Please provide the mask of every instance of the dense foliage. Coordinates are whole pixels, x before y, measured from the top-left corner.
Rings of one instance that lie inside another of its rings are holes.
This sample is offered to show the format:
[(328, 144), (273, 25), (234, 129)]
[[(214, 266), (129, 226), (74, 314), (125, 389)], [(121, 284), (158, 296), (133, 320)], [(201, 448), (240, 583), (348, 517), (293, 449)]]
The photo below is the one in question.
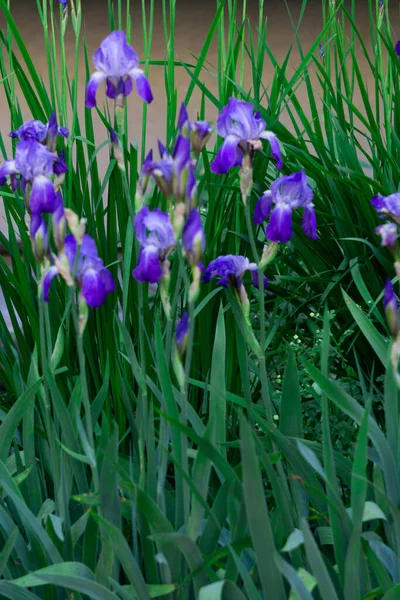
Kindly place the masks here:
[[(323, 1), (323, 28), (310, 48), (302, 48), (297, 34), (308, 2), (303, 1), (293, 38), (301, 59), (293, 70), (292, 46), (280, 65), (269, 47), (263, 0), (259, 0), (259, 23), (250, 25), (235, 0), (217, 0), (214, 19), (199, 57), (187, 64), (176, 59), (174, 44), (176, 0), (142, 3), (144, 54), (142, 63), (131, 45), (130, 3), (107, 1), (111, 32), (90, 60), (83, 37), (84, 8), (79, 0), (37, 0), (48, 64), (48, 85), (43, 83), (16, 25), (9, 2), (0, 0), (7, 27), (0, 34), (0, 74), (8, 104), (13, 150), (8, 156), (1, 131), (0, 194), (7, 220), (7, 234), (0, 233), (4, 254), (0, 256), (0, 284), (7, 310), (0, 317), (0, 596), (14, 600), (42, 598), (146, 599), (150, 598), (351, 600), (400, 599), (400, 469), (398, 373), (399, 333), (396, 296), (388, 277), (398, 284), (397, 225), (400, 215), (400, 82), (400, 63), (391, 34), (387, 0), (369, 0), (371, 50), (357, 28), (354, 0), (349, 11), (343, 2)], [(147, 105), (152, 99), (152, 69), (164, 68), (167, 124), (159, 160), (146, 152)], [(129, 137), (127, 118), (134, 86), (143, 102), (141, 152)], [(152, 58), (154, 12), (162, 8), (167, 56), (163, 62)], [(217, 96), (202, 82), (212, 41), (218, 43)], [(67, 73), (65, 36), (69, 27), (75, 34), (74, 71)], [(190, 85), (178, 102), (175, 74), (181, 68), (190, 76)], [(98, 154), (107, 145), (111, 155), (105, 175), (99, 176)], [(93, 117), (96, 111), (104, 126), (104, 143), (95, 139)], [(376, 86), (368, 90), (359, 64), (362, 57)], [(86, 108), (78, 99), (78, 81), (87, 80)], [(274, 72), (272, 85), (266, 90), (261, 73), (266, 66)], [(20, 104), (23, 95), (32, 119), (23, 123)], [(206, 105), (220, 114), (215, 125), (207, 122)], [(244, 66), (252, 72), (252, 89), (244, 89)], [(307, 108), (298, 99), (299, 85), (307, 91)], [(290, 129), (279, 120), (283, 110), (291, 117)], [(85, 56), (86, 73), (79, 72), (81, 52)], [(201, 92), (200, 107), (191, 100), (196, 90)]]

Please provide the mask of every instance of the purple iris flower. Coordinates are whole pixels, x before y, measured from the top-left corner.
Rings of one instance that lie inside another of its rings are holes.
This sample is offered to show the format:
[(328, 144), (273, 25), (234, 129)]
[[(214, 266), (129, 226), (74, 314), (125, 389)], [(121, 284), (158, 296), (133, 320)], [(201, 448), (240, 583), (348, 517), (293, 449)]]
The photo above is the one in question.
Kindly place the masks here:
[(383, 196), (380, 194), (375, 195), (371, 200), (371, 204), (373, 205), (377, 212), (380, 218), (386, 218), (390, 217), (398, 223), (400, 223), (400, 193), (394, 193), (388, 196)]
[(398, 41), (397, 42), (395, 46), (395, 50), (399, 58), (400, 58), (400, 40)]
[(141, 246), (138, 263), (132, 274), (135, 279), (140, 282), (145, 282), (154, 283), (159, 281), (163, 274), (162, 265), (167, 258), (169, 254), (175, 246), (176, 242), (172, 226), (168, 215), (156, 208), (151, 212), (147, 206), (141, 209), (137, 214), (134, 220), (134, 226), (138, 240)]
[(58, 0), (60, 4), (61, 4), (63, 8), (66, 8), (68, 1), (69, 0)]
[(0, 184), (4, 184), (7, 176), (14, 176), (18, 173), (22, 178), (25, 190), (26, 184), (30, 184), (31, 188), (29, 198), (29, 207), (32, 213), (36, 213), (47, 212), (52, 213), (56, 207), (56, 194), (53, 183), (50, 178), (53, 173), (53, 163), (58, 162), (63, 163), (54, 153), (50, 151), (38, 141), (30, 139), (21, 141), (17, 144), (15, 158), (14, 160), (8, 160), (3, 163), (0, 168)]
[[(94, 240), (87, 234), (83, 236), (83, 240), (79, 250), (78, 260), (76, 260), (78, 249), (77, 243), (73, 235), (69, 234), (65, 239), (65, 254), (67, 258), (70, 271), (73, 274), (75, 267), (75, 281), (88, 305), (93, 308), (100, 307), (105, 301), (107, 294), (115, 290), (115, 283), (109, 270), (104, 267), (104, 263), (98, 256), (96, 244)], [(44, 279), (43, 284), (44, 301), (49, 301), (49, 293), (52, 280), (58, 273), (57, 267), (51, 267)]]
[(209, 122), (207, 121), (201, 120), (190, 122), (185, 104), (182, 102), (178, 120), (178, 129), (180, 133), (190, 138), (193, 151), (198, 156), (204, 147), (211, 135), (213, 130)]
[(127, 97), (132, 91), (132, 79), (135, 80), (138, 95), (146, 102), (150, 103), (153, 99), (150, 85), (142, 69), (138, 68), (139, 63), (138, 56), (134, 49), (127, 43), (124, 31), (114, 31), (104, 39), (99, 48), (93, 55), (93, 60), (96, 70), (91, 77), (87, 86), (86, 105), (87, 108), (92, 108), (96, 106), (96, 94), (98, 86), (102, 81), (106, 80), (106, 94), (110, 99), (115, 99), (119, 96)]
[(313, 240), (319, 239), (316, 232), (316, 217), (313, 202), (313, 192), (307, 183), (307, 179), (304, 171), (300, 171), (289, 176), (280, 177), (271, 184), (270, 190), (266, 192), (259, 200), (256, 206), (254, 214), (254, 221), (257, 225), (261, 223), (270, 216), (270, 220), (266, 230), (266, 236), (269, 241), (276, 242), (286, 242), (290, 240), (293, 234), (292, 221), (292, 211), (299, 207), (303, 208), (302, 228), (305, 234)]
[(202, 226), (200, 214), (196, 209), (192, 209), (185, 223), (182, 234), (182, 241), (185, 252), (191, 265), (198, 265), (205, 248), (205, 234)]
[(172, 157), (163, 145), (159, 141), (159, 148), (161, 159), (160, 161), (153, 161), (153, 155), (151, 150), (143, 163), (141, 175), (142, 180), (152, 176), (160, 190), (167, 198), (174, 196), (177, 201), (191, 200), (195, 194), (196, 184), (194, 173), (194, 167), (191, 161), (190, 154), (190, 141), (180, 134), (176, 141)]
[(257, 272), (257, 265), (254, 263), (250, 263), (249, 259), (243, 256), (229, 255), (221, 256), (210, 262), (210, 263), (202, 274), (202, 282), (207, 283), (215, 277), (219, 277), (218, 284), (226, 288), (231, 286), (239, 289), (241, 287), (243, 277), (246, 271)]
[(396, 224), (392, 223), (387, 223), (380, 225), (375, 229), (375, 233), (381, 236), (381, 246), (395, 247), (397, 242), (398, 237), (398, 233)]
[(32, 139), (48, 145), (49, 149), (52, 149), (54, 141), (57, 135), (65, 138), (69, 138), (69, 130), (65, 127), (59, 127), (56, 118), (55, 112), (53, 111), (47, 124), (45, 124), (38, 120), (31, 120), (26, 122), (17, 129), (9, 133), (9, 137), (18, 138), (23, 141)]
[(254, 152), (255, 149), (261, 149), (261, 144), (260, 139), (267, 139), (270, 143), (272, 155), (279, 170), (283, 165), (279, 142), (276, 136), (271, 132), (266, 130), (266, 123), (261, 117), (259, 111), (254, 113), (252, 104), (232, 98), (230, 98), (228, 105), (223, 108), (217, 120), (217, 130), (219, 135), (225, 139), (215, 158), (211, 165), (211, 169), (214, 173), (221, 174), (227, 173), (232, 167), (240, 165), (242, 162), (244, 152)]

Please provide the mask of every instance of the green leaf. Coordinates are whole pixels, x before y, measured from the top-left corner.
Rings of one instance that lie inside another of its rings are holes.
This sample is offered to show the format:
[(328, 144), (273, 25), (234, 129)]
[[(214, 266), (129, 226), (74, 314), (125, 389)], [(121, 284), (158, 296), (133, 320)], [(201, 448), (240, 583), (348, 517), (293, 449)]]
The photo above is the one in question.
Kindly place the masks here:
[(386, 366), (388, 354), (388, 344), (372, 323), (370, 319), (366, 316), (359, 306), (350, 298), (343, 289), (342, 292), (345, 302), (358, 326), (374, 350), (376, 354), (384, 366)]
[(304, 542), (304, 537), (302, 531), (298, 529), (295, 529), (290, 535), (281, 551), (284, 552), (290, 552), (295, 549), (302, 545)]
[(13, 580), (13, 583), (21, 587), (34, 587), (43, 585), (42, 575), (50, 575), (77, 576), (88, 579), (94, 580), (94, 576), (91, 570), (82, 563), (74, 562), (64, 562), (59, 564), (55, 564), (38, 570), (17, 579)]
[(199, 596), (199, 600), (246, 600), (246, 598), (240, 590), (233, 582), (229, 581), (221, 581), (206, 586), (201, 589)]
[(258, 570), (265, 598), (271, 597), (277, 600), (284, 598), (284, 589), (281, 575), (271, 558), (276, 554), (276, 550), (261, 477), (252, 431), (242, 415), (241, 420), (241, 445), (243, 477), (243, 492), (245, 501), (248, 524), (257, 558)]
[(295, 357), (293, 352), (290, 348), (289, 352), (283, 378), (281, 407), (280, 412), (280, 430), (285, 436), (302, 438), (303, 436), (301, 399), (300, 394), (299, 381)]
[(309, 563), (318, 583), (318, 586), (321, 597), (325, 600), (339, 600), (325, 564), (323, 557), (319, 550), (317, 545), (310, 531), (307, 521), (303, 518), (301, 522), (301, 529), (303, 533), (307, 557)]

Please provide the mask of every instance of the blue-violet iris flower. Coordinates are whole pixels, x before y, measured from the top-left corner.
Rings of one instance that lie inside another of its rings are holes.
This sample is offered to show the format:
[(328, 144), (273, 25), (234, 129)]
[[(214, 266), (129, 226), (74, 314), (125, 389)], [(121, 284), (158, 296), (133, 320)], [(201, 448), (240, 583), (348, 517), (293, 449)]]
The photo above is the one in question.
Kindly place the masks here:
[(203, 273), (202, 280), (204, 283), (208, 283), (212, 278), (219, 277), (218, 284), (226, 288), (231, 286), (240, 289), (243, 277), (247, 270), (253, 272), (257, 275), (257, 266), (255, 263), (251, 263), (248, 258), (242, 256), (230, 255), (224, 255), (226, 256), (221, 256), (211, 261)]
[(394, 193), (388, 196), (383, 196), (380, 194), (375, 195), (371, 200), (371, 204), (373, 205), (377, 212), (379, 217), (383, 219), (386, 218), (391, 218), (399, 224), (400, 224), (400, 193)]
[(22, 177), (25, 190), (26, 184), (30, 184), (31, 188), (29, 198), (29, 207), (32, 213), (37, 213), (46, 212), (53, 213), (56, 207), (56, 194), (53, 183), (50, 178), (53, 173), (53, 164), (56, 162), (63, 166), (61, 172), (66, 172), (66, 167), (62, 160), (36, 140), (30, 139), (17, 143), (15, 159), (5, 161), (0, 168), (0, 185), (4, 184), (7, 176), (15, 177), (16, 173)]
[[(102, 259), (99, 258), (95, 241), (87, 233), (83, 237), (82, 244), (79, 248), (79, 256), (76, 262), (76, 257), (78, 250), (78, 245), (73, 235), (69, 234), (65, 239), (65, 254), (67, 258), (70, 272), (73, 273), (75, 267), (75, 281), (88, 305), (93, 308), (101, 306), (105, 301), (107, 294), (115, 290), (115, 283), (109, 270), (105, 268)], [(51, 281), (58, 273), (57, 267), (51, 267), (44, 279), (43, 284), (43, 292), (44, 300), (48, 302)]]
[(96, 106), (96, 94), (99, 84), (106, 79), (106, 94), (109, 98), (114, 99), (128, 96), (132, 90), (132, 78), (135, 82), (138, 95), (146, 102), (150, 103), (153, 99), (150, 85), (142, 69), (138, 68), (139, 63), (138, 56), (134, 49), (127, 43), (124, 31), (114, 31), (104, 39), (99, 48), (93, 55), (93, 60), (96, 70), (92, 75), (87, 86), (86, 105), (87, 108), (92, 108)]
[(140, 282), (145, 282), (154, 283), (159, 281), (163, 274), (162, 265), (176, 244), (174, 233), (168, 214), (156, 209), (151, 212), (147, 206), (141, 209), (134, 218), (134, 226), (138, 240), (141, 246), (138, 263), (132, 274), (135, 279)]
[(190, 141), (182, 135), (178, 135), (172, 155), (166, 149), (159, 141), (159, 148), (161, 160), (154, 162), (152, 151), (150, 151), (143, 164), (141, 175), (142, 181), (152, 177), (161, 191), (169, 200), (173, 195), (178, 202), (186, 199), (192, 201), (196, 192), (196, 183), (194, 173), (194, 168), (190, 156)]
[(69, 130), (65, 127), (59, 127), (56, 118), (55, 112), (53, 111), (47, 124), (45, 124), (38, 120), (31, 120), (24, 123), (17, 129), (9, 133), (9, 137), (21, 139), (21, 141), (32, 139), (47, 145), (49, 149), (53, 149), (54, 141), (57, 135), (65, 138), (69, 138)]
[(178, 120), (178, 129), (180, 133), (186, 137), (189, 137), (191, 142), (192, 148), (195, 155), (199, 155), (206, 144), (211, 135), (213, 130), (211, 124), (207, 121), (203, 120), (199, 120), (192, 122), (190, 121), (185, 104), (182, 102)]
[(254, 109), (252, 104), (232, 98), (230, 98), (228, 105), (223, 108), (217, 120), (217, 130), (219, 135), (225, 139), (223, 143), (210, 167), (213, 172), (219, 174), (227, 173), (232, 167), (240, 165), (242, 162), (244, 152), (252, 152), (256, 149), (261, 148), (261, 144), (260, 139), (265, 139), (269, 141), (272, 155), (279, 170), (283, 165), (279, 142), (274, 133), (266, 130), (266, 123), (261, 117), (259, 111), (254, 114)]
[(397, 242), (398, 236), (398, 232), (397, 227), (395, 223), (386, 223), (378, 226), (375, 230), (376, 234), (380, 235), (381, 239), (381, 246), (387, 246), (385, 247), (395, 248)]
[(259, 225), (270, 216), (270, 220), (266, 230), (266, 236), (269, 241), (276, 242), (286, 242), (290, 240), (293, 234), (292, 221), (292, 211), (298, 208), (303, 208), (302, 226), (305, 234), (312, 239), (318, 239), (316, 231), (316, 217), (313, 202), (313, 191), (307, 183), (307, 179), (304, 170), (290, 175), (281, 177), (271, 184), (270, 188), (259, 200), (256, 206), (254, 214), (254, 222)]

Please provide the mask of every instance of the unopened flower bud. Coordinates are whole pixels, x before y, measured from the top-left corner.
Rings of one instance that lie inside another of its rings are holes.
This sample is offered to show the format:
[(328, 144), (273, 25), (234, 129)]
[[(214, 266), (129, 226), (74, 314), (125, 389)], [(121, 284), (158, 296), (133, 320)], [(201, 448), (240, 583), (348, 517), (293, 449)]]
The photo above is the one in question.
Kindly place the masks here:
[(177, 240), (180, 236), (184, 225), (185, 214), (186, 210), (186, 206), (184, 202), (179, 202), (175, 207), (174, 211), (173, 211), (171, 220), (172, 222), (174, 233)]
[(384, 304), (385, 312), (390, 333), (392, 338), (395, 339), (398, 335), (400, 330), (399, 323), (398, 308), (398, 304), (391, 280), (388, 278), (385, 285), (384, 298)]
[(86, 301), (81, 293), (79, 293), (78, 303), (79, 311), (79, 332), (81, 336), (83, 335), (88, 319), (89, 314), (89, 310), (88, 305)]
[(47, 253), (48, 249), (48, 239), (46, 223), (41, 215), (34, 214), (32, 217), (30, 227), (30, 234), (32, 242), (32, 247), (34, 255), (36, 259), (39, 263), (42, 263)]
[(176, 341), (178, 349), (180, 356), (182, 356), (186, 350), (188, 338), (189, 328), (189, 321), (188, 312), (185, 312), (182, 317), (178, 323), (176, 327)]
[(86, 229), (86, 218), (79, 219), (78, 215), (70, 209), (65, 209), (64, 211), (67, 222), (70, 229), (79, 247), (82, 243), (83, 237), (85, 233)]
[(275, 258), (277, 254), (279, 243), (277, 242), (272, 242), (269, 244), (265, 244), (263, 250), (263, 251), (259, 265), (258, 265), (261, 270), (264, 270)]
[(119, 138), (113, 128), (110, 128), (110, 139), (114, 157), (117, 162), (120, 169), (125, 171), (125, 166), (124, 162), (122, 146)]
[(63, 253), (58, 256), (54, 256), (54, 262), (58, 272), (63, 278), (68, 286), (70, 287), (74, 285), (74, 283), (70, 269), (68, 260), (65, 254)]
[(189, 291), (188, 298), (190, 304), (196, 302), (198, 296), (200, 291), (200, 287), (202, 272), (199, 266), (197, 265), (192, 267), (192, 282)]
[(240, 187), (243, 203), (245, 204), (247, 203), (247, 199), (250, 194), (252, 188), (253, 182), (253, 172), (251, 164), (251, 156), (246, 152), (243, 156), (242, 165), (240, 171)]

